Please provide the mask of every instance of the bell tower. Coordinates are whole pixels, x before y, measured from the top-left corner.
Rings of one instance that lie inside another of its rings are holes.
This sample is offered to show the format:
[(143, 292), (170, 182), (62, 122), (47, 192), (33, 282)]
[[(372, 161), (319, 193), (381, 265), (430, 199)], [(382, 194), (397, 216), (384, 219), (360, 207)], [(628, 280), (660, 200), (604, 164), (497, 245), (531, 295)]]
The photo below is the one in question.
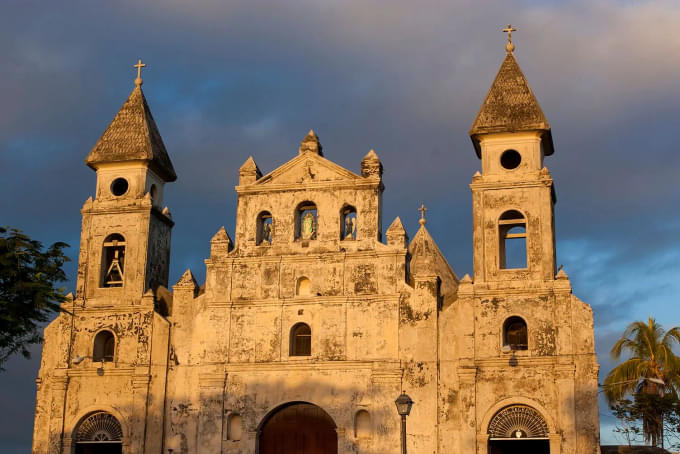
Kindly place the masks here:
[(82, 227), (77, 290), (78, 296), (95, 301), (124, 300), (128, 302), (138, 301), (144, 293), (161, 285), (168, 287), (168, 278), (171, 229), (173, 225), (168, 209), (163, 207), (164, 183), (176, 181), (176, 175), (142, 90), (141, 68), (145, 66), (140, 60), (136, 66), (137, 76), (134, 89), (102, 136), (86, 158), (86, 164), (97, 172), (95, 199), (89, 198), (82, 208)]
[(480, 110), (469, 132), (477, 154), (481, 161), (481, 172), (476, 173), (471, 184), (473, 196), (473, 237), (475, 282), (504, 282), (522, 280), (553, 280), (555, 275), (555, 254), (553, 208), (555, 197), (553, 182), (542, 160), (554, 152), (550, 127), (515, 58), (511, 34), (515, 29), (509, 25), (504, 31), (508, 33), (505, 57)]

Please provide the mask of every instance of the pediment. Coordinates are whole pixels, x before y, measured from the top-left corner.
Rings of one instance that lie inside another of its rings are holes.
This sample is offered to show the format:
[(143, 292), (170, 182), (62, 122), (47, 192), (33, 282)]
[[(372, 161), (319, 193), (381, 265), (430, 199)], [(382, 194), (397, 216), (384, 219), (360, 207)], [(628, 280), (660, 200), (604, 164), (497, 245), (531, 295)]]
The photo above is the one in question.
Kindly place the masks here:
[(314, 153), (307, 153), (300, 155), (266, 175), (258, 179), (254, 184), (257, 185), (279, 185), (312, 183), (321, 183), (351, 181), (362, 179), (362, 177)]

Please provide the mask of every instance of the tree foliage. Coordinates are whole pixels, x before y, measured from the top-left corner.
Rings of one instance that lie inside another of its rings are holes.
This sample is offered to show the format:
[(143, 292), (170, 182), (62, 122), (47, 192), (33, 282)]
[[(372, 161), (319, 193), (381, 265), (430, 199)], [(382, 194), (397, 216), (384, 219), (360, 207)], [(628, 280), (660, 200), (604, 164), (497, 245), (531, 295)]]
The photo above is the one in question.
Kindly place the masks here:
[(7, 227), (0, 227), (0, 371), (4, 370), (3, 365), (12, 354), (20, 353), (25, 357), (30, 357), (29, 345), (41, 342), (40, 325), (49, 320), (51, 315), (60, 310), (60, 304), (65, 300), (64, 287), (56, 288), (58, 284), (67, 280), (66, 275), (62, 267), (69, 259), (63, 252), (68, 245), (62, 242), (54, 243), (45, 250), (39, 241), (33, 240), (19, 230)]
[[(667, 331), (650, 316), (647, 322), (637, 321), (630, 324), (611, 350), (612, 359), (618, 360), (626, 352), (630, 354), (629, 358), (610, 371), (604, 382), (605, 395), (616, 416), (626, 425), (626, 416), (643, 422), (641, 430), (645, 441), (655, 446), (663, 439), (664, 412), (675, 413), (675, 407), (670, 404), (678, 401), (678, 385), (680, 385), (680, 359), (673, 351), (673, 346), (680, 341), (680, 327), (674, 327)], [(626, 400), (626, 396), (633, 396), (633, 401)]]

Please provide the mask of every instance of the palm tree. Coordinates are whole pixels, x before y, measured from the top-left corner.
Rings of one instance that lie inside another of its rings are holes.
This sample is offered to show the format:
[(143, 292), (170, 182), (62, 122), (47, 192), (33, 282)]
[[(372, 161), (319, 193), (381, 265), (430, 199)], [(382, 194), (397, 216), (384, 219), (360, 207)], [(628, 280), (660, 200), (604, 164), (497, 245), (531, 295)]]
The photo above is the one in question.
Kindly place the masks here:
[[(672, 351), (673, 343), (680, 343), (680, 327), (674, 327), (667, 331), (650, 316), (648, 322), (638, 321), (631, 323), (625, 330), (621, 337), (612, 348), (611, 355), (614, 360), (619, 360), (624, 351), (628, 351), (631, 357), (610, 371), (605, 380), (604, 385), (605, 396), (610, 404), (616, 403), (628, 395), (635, 396), (640, 393), (660, 395), (662, 396), (670, 394), (677, 397), (680, 386), (680, 358)], [(662, 431), (662, 415), (646, 413), (642, 415), (643, 430), (646, 441), (656, 446)]]

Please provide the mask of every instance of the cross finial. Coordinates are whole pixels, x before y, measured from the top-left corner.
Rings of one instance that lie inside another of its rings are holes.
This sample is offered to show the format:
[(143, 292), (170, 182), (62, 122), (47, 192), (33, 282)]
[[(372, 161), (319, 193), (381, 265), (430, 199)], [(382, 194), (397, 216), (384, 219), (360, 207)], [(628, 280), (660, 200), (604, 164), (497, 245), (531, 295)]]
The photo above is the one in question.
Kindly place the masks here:
[(136, 86), (141, 86), (142, 84), (141, 71), (142, 68), (148, 66), (144, 63), (143, 63), (141, 59), (139, 59), (137, 64), (133, 65), (133, 67), (137, 68), (137, 77), (134, 82)]
[(515, 47), (513, 43), (512, 42), (511, 35), (513, 31), (517, 31), (518, 30), (510, 25), (512, 24), (508, 24), (506, 28), (502, 30), (503, 32), (507, 33), (508, 41), (506, 45), (506, 51), (509, 52), (513, 52), (513, 51)]
[(427, 209), (424, 204), (421, 204), (421, 206), (418, 210), (421, 214), (421, 218), (419, 221), (419, 222), (421, 225), (425, 225), (426, 224), (425, 213), (427, 210)]

